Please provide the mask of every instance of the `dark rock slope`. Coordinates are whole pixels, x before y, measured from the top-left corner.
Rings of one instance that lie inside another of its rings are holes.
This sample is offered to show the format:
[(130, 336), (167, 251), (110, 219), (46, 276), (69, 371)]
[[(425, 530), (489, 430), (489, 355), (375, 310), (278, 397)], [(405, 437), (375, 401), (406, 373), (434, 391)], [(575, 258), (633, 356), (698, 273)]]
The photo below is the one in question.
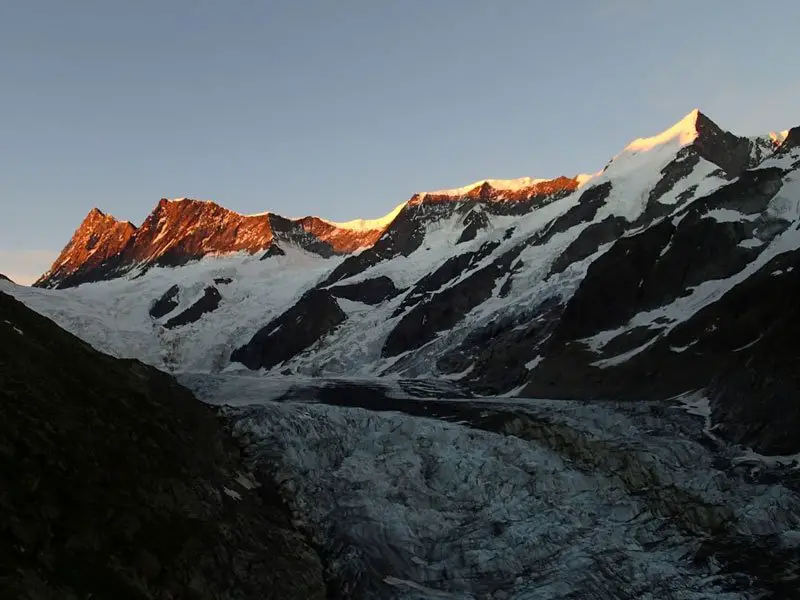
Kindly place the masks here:
[(172, 329), (193, 323), (200, 319), (204, 314), (212, 312), (218, 308), (222, 298), (217, 288), (211, 286), (207, 286), (204, 291), (203, 296), (201, 297), (189, 307), (176, 316), (169, 319), (164, 325), (168, 329)]
[(251, 369), (270, 368), (275, 366), (307, 349), (325, 335), (332, 331), (347, 318), (330, 292), (325, 290), (313, 289), (302, 296), (296, 304), (257, 332), (249, 342), (232, 353), (231, 361), (240, 362)]
[(167, 375), (135, 361), (121, 361), (99, 353), (7, 295), (0, 293), (0, 598), (17, 599), (113, 598), (123, 600), (174, 599), (300, 599), (325, 597), (320, 559), (291, 525), (289, 515), (278, 498), (275, 485), (261, 470), (248, 474), (238, 446), (229, 438), (216, 415)]
[(152, 318), (157, 319), (162, 318), (177, 308), (180, 303), (179, 299), (180, 289), (178, 285), (173, 285), (159, 298), (152, 304), (149, 310), (149, 313)]

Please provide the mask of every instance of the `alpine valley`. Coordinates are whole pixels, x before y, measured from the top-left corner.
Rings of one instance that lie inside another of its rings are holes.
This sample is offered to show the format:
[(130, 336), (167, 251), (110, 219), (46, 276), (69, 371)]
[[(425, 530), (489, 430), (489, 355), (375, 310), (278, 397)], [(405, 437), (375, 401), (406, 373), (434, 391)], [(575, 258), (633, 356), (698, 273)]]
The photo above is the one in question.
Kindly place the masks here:
[[(163, 198), (139, 227), (93, 208), (50, 269), (30, 288), (0, 280), (0, 296), (36, 311), (92, 347), (104, 361), (136, 359), (156, 391), (172, 386), (211, 405), (242, 448), (246, 463), (274, 485), (295, 527), (323, 565), (329, 598), (586, 598), (721, 599), (800, 598), (800, 128), (741, 138), (695, 110), (661, 134), (634, 140), (595, 174), (539, 179), (481, 180), (464, 187), (416, 194), (382, 218), (336, 223), (318, 217), (288, 218), (275, 214), (241, 215), (208, 201)], [(15, 321), (1, 314), (8, 340), (25, 339), (41, 326)], [(228, 485), (230, 499), (246, 491)]]

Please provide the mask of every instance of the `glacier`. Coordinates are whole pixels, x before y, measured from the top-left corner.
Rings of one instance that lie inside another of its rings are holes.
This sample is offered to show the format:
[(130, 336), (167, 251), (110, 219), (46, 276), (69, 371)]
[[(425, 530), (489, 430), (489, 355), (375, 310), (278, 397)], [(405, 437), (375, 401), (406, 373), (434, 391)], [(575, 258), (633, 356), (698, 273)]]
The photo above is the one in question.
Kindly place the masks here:
[[(221, 405), (237, 436), (247, 442), (249, 460), (274, 470), (296, 521), (325, 552), (330, 577), (357, 597), (389, 599), (481, 598), (550, 599), (562, 598), (711, 599), (758, 598), (792, 580), (800, 535), (800, 498), (791, 483), (798, 462), (782, 465), (720, 442), (709, 429), (703, 397), (690, 395), (667, 403), (595, 403), (502, 398), (438, 399), (409, 395), (399, 381), (372, 386), (366, 381), (291, 379), (276, 381), (249, 376), (185, 374), (179, 378), (205, 402)], [(757, 564), (749, 572), (725, 558), (726, 547), (759, 548), (765, 545), (776, 552), (759, 555), (779, 582), (762, 583)]]

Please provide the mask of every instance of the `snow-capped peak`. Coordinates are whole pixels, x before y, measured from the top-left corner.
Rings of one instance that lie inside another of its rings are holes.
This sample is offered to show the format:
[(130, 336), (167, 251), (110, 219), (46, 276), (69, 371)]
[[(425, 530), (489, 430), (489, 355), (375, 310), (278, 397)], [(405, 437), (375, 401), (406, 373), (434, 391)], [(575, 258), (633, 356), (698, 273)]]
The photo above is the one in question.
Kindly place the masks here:
[(652, 170), (657, 173), (666, 164), (675, 158), (676, 153), (682, 148), (695, 142), (700, 135), (698, 128), (698, 121), (703, 115), (696, 108), (671, 127), (656, 135), (649, 137), (635, 139), (610, 161), (602, 173), (606, 176), (613, 177), (625, 176), (629, 173), (637, 172), (642, 173), (642, 169), (645, 165), (649, 165), (648, 172)]
[(357, 219), (345, 222), (336, 222), (325, 219), (319, 219), (337, 228), (355, 231), (366, 231), (383, 230), (390, 225), (407, 203), (404, 202), (399, 204), (391, 211), (382, 217), (371, 219)]
[(598, 176), (602, 174), (602, 170), (595, 173), (590, 174), (584, 173), (578, 174), (574, 178), (578, 185), (578, 187), (582, 187), (591, 180)]
[(674, 144), (680, 147), (687, 145), (696, 140), (699, 135), (697, 128), (697, 123), (698, 119), (701, 114), (698, 109), (694, 109), (678, 122), (668, 129), (654, 136), (645, 138), (639, 138), (633, 141), (624, 150), (632, 152), (648, 151), (660, 146), (667, 144)]

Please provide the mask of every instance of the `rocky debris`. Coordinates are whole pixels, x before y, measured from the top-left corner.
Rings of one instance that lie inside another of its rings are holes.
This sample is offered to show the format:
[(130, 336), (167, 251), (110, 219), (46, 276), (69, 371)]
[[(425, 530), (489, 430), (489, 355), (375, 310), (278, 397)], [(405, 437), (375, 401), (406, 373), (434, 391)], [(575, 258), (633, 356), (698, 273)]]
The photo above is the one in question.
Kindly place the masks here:
[(396, 287), (392, 279), (386, 276), (381, 276), (374, 278), (366, 279), (354, 284), (335, 286), (328, 289), (331, 295), (341, 298), (372, 305), (377, 305), (398, 295), (400, 292)]
[(212, 286), (207, 286), (202, 297), (181, 313), (170, 319), (164, 325), (165, 328), (172, 329), (193, 323), (200, 319), (204, 314), (212, 312), (218, 308), (222, 298), (218, 290)]
[(272, 243), (264, 254), (260, 258), (260, 260), (265, 260), (269, 258), (281, 256), (285, 256), (286, 254), (284, 250), (276, 243)]
[(0, 312), (9, 327), (0, 326), (0, 534), (0, 597), (51, 600), (66, 598), (114, 598), (165, 600), (174, 598), (323, 599), (327, 597), (320, 558), (296, 529), (264, 462), (251, 473), (241, 456), (242, 449), (227, 433), (217, 415), (171, 377), (137, 361), (119, 360), (101, 353), (0, 292)]
[(214, 283), (220, 285), (225, 285), (233, 283), (233, 279), (229, 277), (218, 277), (213, 279)]
[(382, 357), (392, 357), (420, 347), (435, 338), (437, 333), (451, 328), (462, 319), (467, 313), (490, 297), (495, 288), (498, 278), (505, 273), (527, 244), (522, 243), (507, 251), (486, 266), (474, 272), (457, 283), (431, 296), (418, 304), (403, 316), (388, 336), (382, 350)]
[(303, 295), (297, 303), (257, 332), (249, 342), (232, 353), (230, 361), (242, 363), (250, 369), (271, 368), (307, 349), (325, 335), (333, 330), (347, 318), (329, 290), (313, 289)]
[(178, 285), (173, 285), (158, 299), (154, 302), (149, 310), (150, 316), (155, 319), (159, 319), (165, 316), (177, 308), (180, 304), (179, 297), (180, 289)]

